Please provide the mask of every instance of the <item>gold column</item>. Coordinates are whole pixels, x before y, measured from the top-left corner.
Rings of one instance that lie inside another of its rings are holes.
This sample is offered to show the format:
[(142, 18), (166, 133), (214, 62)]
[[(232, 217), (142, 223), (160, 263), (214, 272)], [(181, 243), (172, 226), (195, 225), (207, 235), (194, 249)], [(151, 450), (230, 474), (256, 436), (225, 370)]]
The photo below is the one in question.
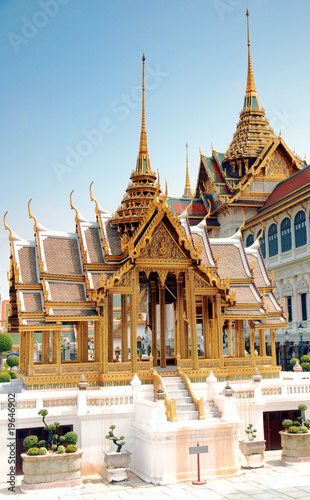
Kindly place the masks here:
[(245, 357), (245, 351), (244, 332), (244, 328), (243, 321), (241, 320), (236, 320), (235, 323), (235, 342), (236, 356), (239, 357)]
[(53, 332), (53, 337), (55, 337), (56, 358), (57, 372), (58, 376), (61, 372), (61, 331), (59, 330), (57, 330)]
[(128, 336), (127, 315), (127, 294), (122, 294), (121, 297), (121, 351), (122, 361), (126, 362), (127, 360), (128, 362)]
[(49, 363), (49, 332), (47, 331), (42, 331), (42, 364), (45, 364)]
[(255, 366), (255, 348), (254, 344), (255, 336), (255, 328), (250, 327), (250, 348), (251, 362), (252, 366)]
[[(52, 331), (52, 363), (55, 364), (57, 363), (57, 343), (55, 333), (56, 332)], [(77, 330), (78, 348), (79, 349), (80, 331), (79, 327)], [(78, 357), (77, 360), (79, 361), (82, 359)], [(79, 355), (79, 350), (78, 350), (77, 354)]]
[(87, 321), (83, 321), (82, 323), (81, 321), (81, 336), (82, 342), (81, 351), (82, 357), (81, 355), (81, 360), (83, 363), (87, 363), (88, 361), (88, 323)]
[(103, 300), (103, 302), (100, 319), (100, 326), (102, 338), (102, 373), (104, 374), (108, 373), (108, 343), (109, 339), (108, 330), (108, 299), (106, 295)]
[(194, 276), (194, 272), (192, 268), (188, 268), (188, 281), (189, 279), (188, 295), (187, 299), (189, 302), (191, 314), (190, 315), (191, 345), (191, 356), (193, 363), (193, 368), (198, 370), (198, 358), (197, 335), (196, 312), (195, 287)]
[(229, 352), (229, 356), (232, 357), (233, 355), (233, 351), (232, 334), (232, 321), (230, 320), (228, 320), (227, 325), (228, 323), (228, 328), (227, 332), (228, 336)]
[(178, 313), (177, 321), (177, 350), (175, 350), (175, 355), (179, 354), (183, 359), (185, 358), (184, 343), (184, 310), (183, 287), (183, 277), (179, 276), (177, 280), (177, 315)]
[(138, 288), (139, 282), (137, 272), (133, 272), (132, 277), (133, 294), (130, 297), (130, 355), (132, 372), (135, 373), (137, 372), (137, 327), (138, 305), (139, 295)]
[(215, 328), (216, 330), (215, 321), (215, 297), (211, 295), (210, 299), (211, 305), (212, 316), (213, 317), (209, 318), (209, 337), (210, 355), (211, 359), (215, 359), (216, 357), (216, 345)]
[(165, 286), (160, 283), (159, 286), (159, 294), (160, 316), (160, 366), (165, 368), (166, 364), (166, 327), (165, 304)]
[(263, 330), (259, 330), (259, 339), (260, 353), (259, 351), (260, 356), (265, 357), (266, 357), (266, 344), (265, 333), (265, 329), (261, 329)]
[(101, 347), (99, 321), (94, 321), (94, 361), (96, 362), (100, 362), (101, 358), (101, 351), (102, 351)]
[(204, 358), (209, 360), (210, 356), (209, 335), (208, 314), (208, 297), (204, 296), (202, 296), (202, 320), (203, 330), (204, 350)]
[(217, 340), (217, 353), (220, 363), (220, 367), (224, 367), (223, 343), (223, 339), (222, 320), (221, 303), (221, 299), (220, 295), (216, 295), (216, 318)]
[(108, 294), (108, 346), (108, 361), (109, 363), (113, 362), (113, 293), (109, 291)]
[(275, 367), (277, 365), (276, 356), (275, 336), (275, 329), (270, 329), (270, 335), (271, 345), (272, 363)]
[(24, 368), (25, 362), (25, 332), (20, 332), (19, 339), (20, 339), (19, 360), (20, 358), (19, 370), (21, 374), (24, 374), (25, 372), (25, 366)]
[(152, 341), (151, 341), (153, 360), (155, 368), (157, 365), (157, 334), (156, 313), (156, 284), (155, 280), (150, 282), (151, 294), (151, 326), (150, 324), (152, 335)]
[(29, 334), (28, 338), (29, 342), (28, 346), (29, 352), (29, 375), (33, 375), (33, 368), (34, 350), (34, 331), (30, 331)]

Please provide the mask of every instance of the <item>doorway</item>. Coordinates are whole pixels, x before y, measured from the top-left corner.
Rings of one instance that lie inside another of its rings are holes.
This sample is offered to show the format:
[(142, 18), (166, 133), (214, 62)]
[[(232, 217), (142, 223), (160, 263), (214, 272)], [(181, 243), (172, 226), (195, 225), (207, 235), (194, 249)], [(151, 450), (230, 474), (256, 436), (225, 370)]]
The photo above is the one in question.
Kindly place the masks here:
[(292, 410), (269, 412), (263, 412), (264, 434), (264, 438), (266, 441), (266, 451), (277, 450), (281, 450), (281, 436), (278, 432), (282, 430), (282, 420), (287, 419), (296, 420), (299, 415), (300, 417), (300, 412), (297, 408), (296, 410)]

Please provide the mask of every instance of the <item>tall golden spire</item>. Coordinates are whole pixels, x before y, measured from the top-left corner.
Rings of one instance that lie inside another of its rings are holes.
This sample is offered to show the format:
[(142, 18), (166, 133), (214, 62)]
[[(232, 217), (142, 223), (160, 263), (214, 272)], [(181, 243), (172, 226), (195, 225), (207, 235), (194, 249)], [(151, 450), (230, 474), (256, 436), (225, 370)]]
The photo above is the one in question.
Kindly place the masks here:
[(190, 181), (189, 177), (188, 164), (188, 144), (186, 144), (186, 179), (184, 193), (182, 197), (185, 198), (191, 198), (192, 195)]
[(248, 67), (247, 82), (246, 95), (249, 96), (255, 94), (256, 94), (256, 90), (254, 80), (253, 74), (251, 56), (250, 47), (250, 43), (249, 22), (249, 12), (248, 9), (246, 13), (247, 19), (247, 36), (248, 56)]
[(145, 56), (143, 52), (142, 60), (143, 64), (142, 87), (142, 120), (141, 125), (140, 144), (138, 157), (137, 161), (136, 172), (142, 173), (143, 172), (150, 172), (150, 165), (147, 147), (147, 139), (145, 123)]

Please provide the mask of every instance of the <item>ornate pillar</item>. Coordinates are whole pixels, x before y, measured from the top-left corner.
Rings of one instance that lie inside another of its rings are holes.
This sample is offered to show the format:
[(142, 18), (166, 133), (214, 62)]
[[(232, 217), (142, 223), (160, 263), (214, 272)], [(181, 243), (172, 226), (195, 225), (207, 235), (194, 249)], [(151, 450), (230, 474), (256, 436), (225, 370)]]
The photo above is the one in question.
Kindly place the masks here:
[(94, 361), (96, 362), (100, 362), (101, 360), (101, 354), (102, 350), (101, 343), (100, 332), (99, 321), (94, 321)]
[(190, 319), (191, 341), (191, 356), (193, 363), (193, 368), (198, 370), (198, 358), (197, 335), (196, 312), (195, 289), (194, 272), (192, 268), (188, 268), (188, 285), (187, 290), (188, 288), (187, 300), (189, 305), (190, 311)]
[(102, 364), (101, 369), (103, 374), (108, 374), (108, 343), (109, 339), (108, 322), (108, 296), (104, 296), (102, 307), (100, 307), (100, 326), (102, 341)]
[(166, 325), (165, 302), (165, 285), (161, 283), (159, 283), (159, 295), (160, 317), (160, 366), (165, 368), (166, 364)]
[(204, 296), (202, 296), (202, 323), (203, 331), (204, 351), (204, 358), (206, 359), (210, 358), (209, 335), (208, 313), (208, 297)]
[(108, 362), (111, 363), (113, 362), (113, 294), (110, 290), (108, 293)]
[(251, 362), (252, 366), (255, 366), (255, 347), (254, 343), (255, 337), (255, 328), (254, 328), (250, 326), (250, 348)]
[(54, 346), (55, 344), (56, 354), (55, 352), (56, 357), (57, 373), (57, 375), (60, 375), (61, 371), (61, 331), (59, 330), (55, 330), (53, 333), (53, 337), (55, 337)]
[(275, 336), (275, 329), (270, 329), (270, 335), (271, 347), (272, 363), (275, 367), (277, 365), (276, 354)]
[[(55, 331), (52, 331), (52, 363), (55, 364), (57, 363), (57, 341), (55, 333)], [(78, 350), (77, 352), (78, 356), (80, 356), (81, 348), (80, 343), (81, 345), (80, 336), (80, 324), (78, 324), (77, 327), (77, 336), (78, 342), (77, 340), (78, 346)], [(80, 362), (81, 361), (81, 357), (78, 357), (77, 356), (77, 360)]]
[(175, 350), (175, 355), (180, 355), (183, 360), (185, 356), (184, 347), (184, 310), (183, 287), (183, 277), (179, 276), (177, 279), (177, 347)]
[(220, 367), (224, 367), (223, 338), (222, 320), (221, 305), (221, 299), (220, 295), (216, 295), (216, 319), (217, 341), (217, 355), (220, 362)]
[(49, 362), (49, 331), (42, 331), (42, 364), (48, 364)]
[(229, 356), (232, 357), (233, 355), (233, 351), (232, 334), (232, 321), (230, 320), (229, 319), (227, 323), (228, 325), (228, 331), (227, 329), (228, 338)]
[(83, 363), (87, 363), (88, 361), (88, 323), (87, 321), (83, 321), (80, 325), (81, 337), (81, 362)]
[(132, 276), (132, 280), (133, 292), (130, 298), (130, 352), (131, 368), (133, 373), (137, 373), (137, 326), (138, 306), (139, 294), (138, 287), (139, 283), (137, 271), (133, 271)]
[(128, 336), (127, 315), (127, 294), (122, 294), (121, 297), (121, 357), (124, 362), (128, 361)]
[(33, 375), (33, 368), (34, 350), (34, 331), (30, 331), (28, 337), (29, 342), (28, 346), (29, 352), (29, 375)]
[(26, 358), (25, 339), (25, 332), (21, 331), (23, 332), (20, 332), (20, 354), (19, 359), (20, 357), (20, 362), (19, 369), (20, 373), (25, 374), (25, 364)]
[(266, 347), (265, 330), (263, 329), (261, 330), (259, 330), (259, 340), (260, 352), (260, 356), (265, 357), (266, 357)]
[(153, 357), (154, 361), (154, 365), (156, 368), (157, 364), (157, 334), (156, 313), (156, 282), (154, 281), (150, 281), (151, 295), (151, 326), (150, 324), (151, 330), (151, 350)]
[(210, 357), (213, 359), (217, 358), (216, 357), (216, 351), (215, 330), (215, 297), (211, 296), (209, 300), (211, 305), (210, 310), (211, 308), (211, 317), (209, 317), (209, 341)]

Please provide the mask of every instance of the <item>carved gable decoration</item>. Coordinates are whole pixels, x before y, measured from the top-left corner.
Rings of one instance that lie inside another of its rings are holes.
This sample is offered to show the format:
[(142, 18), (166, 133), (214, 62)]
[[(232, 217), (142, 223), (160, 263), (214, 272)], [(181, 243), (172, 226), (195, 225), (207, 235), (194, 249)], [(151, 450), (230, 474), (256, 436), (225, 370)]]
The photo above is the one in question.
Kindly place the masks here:
[(281, 154), (277, 151), (275, 151), (269, 162), (268, 166), (266, 168), (266, 176), (270, 178), (283, 179), (289, 177), (289, 167), (287, 163)]
[(179, 247), (163, 223), (160, 224), (153, 234), (151, 241), (141, 253), (140, 256), (142, 259), (177, 260), (186, 260), (185, 255), (181, 251)]
[(196, 273), (194, 273), (195, 289), (196, 293), (198, 291), (201, 293), (202, 290), (209, 290), (213, 288), (202, 278)]

